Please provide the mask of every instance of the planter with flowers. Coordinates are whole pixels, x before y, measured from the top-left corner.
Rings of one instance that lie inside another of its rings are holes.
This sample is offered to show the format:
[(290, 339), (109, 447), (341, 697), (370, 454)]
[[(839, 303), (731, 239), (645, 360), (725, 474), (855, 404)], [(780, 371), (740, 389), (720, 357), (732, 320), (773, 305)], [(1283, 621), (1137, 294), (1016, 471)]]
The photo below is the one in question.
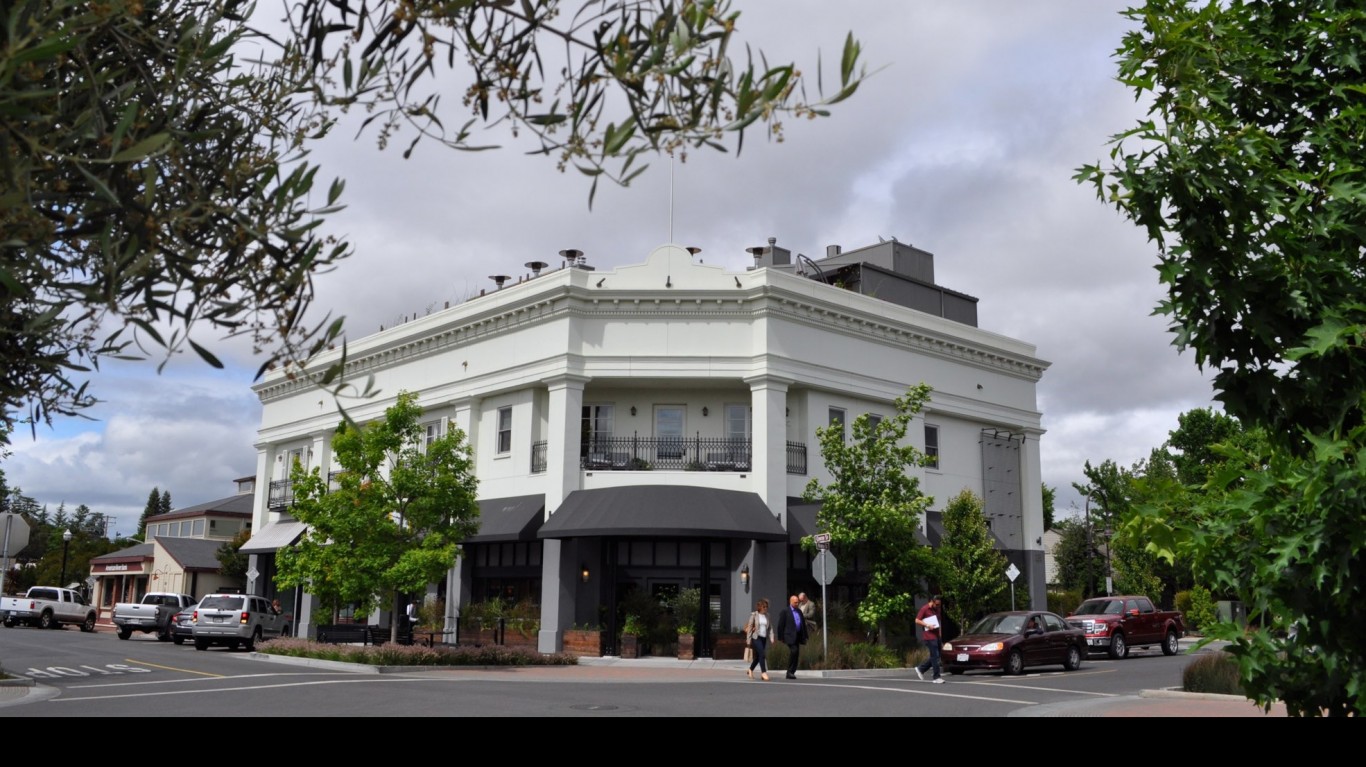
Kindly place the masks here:
[(644, 633), (645, 628), (639, 617), (633, 614), (627, 614), (622, 629), (622, 634), (619, 648), (620, 658), (639, 658), (639, 637)]

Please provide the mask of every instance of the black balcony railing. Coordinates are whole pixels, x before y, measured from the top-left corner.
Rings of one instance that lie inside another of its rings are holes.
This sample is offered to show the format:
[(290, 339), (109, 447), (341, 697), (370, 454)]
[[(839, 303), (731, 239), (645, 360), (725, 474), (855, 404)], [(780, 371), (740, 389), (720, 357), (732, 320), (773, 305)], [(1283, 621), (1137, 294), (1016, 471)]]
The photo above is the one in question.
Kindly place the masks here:
[(538, 441), (531, 444), (531, 465), (530, 469), (531, 473), (544, 473), (547, 469), (547, 453), (548, 445), (547, 441)]
[(268, 496), (268, 509), (272, 511), (280, 511), (288, 508), (292, 505), (293, 497), (292, 480), (285, 479), (270, 481)]
[(581, 468), (591, 470), (630, 471), (647, 470), (744, 471), (751, 471), (751, 445), (749, 439), (715, 438), (701, 438), (700, 434), (692, 438), (616, 437), (595, 438), (581, 443)]
[(786, 470), (788, 474), (804, 475), (807, 474), (807, 446), (802, 443), (792, 442), (790, 441), (786, 443)]

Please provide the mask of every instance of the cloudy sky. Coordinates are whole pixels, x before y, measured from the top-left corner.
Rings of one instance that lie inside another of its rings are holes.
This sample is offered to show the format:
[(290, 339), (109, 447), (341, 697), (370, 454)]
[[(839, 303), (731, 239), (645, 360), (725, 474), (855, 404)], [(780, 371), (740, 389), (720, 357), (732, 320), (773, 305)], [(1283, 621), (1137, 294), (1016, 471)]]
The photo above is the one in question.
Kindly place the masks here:
[[(345, 315), (351, 338), (493, 287), (488, 274), (523, 274), (526, 261), (559, 262), (562, 248), (579, 248), (598, 269), (641, 262), (650, 250), (669, 241), (702, 248), (702, 260), (740, 270), (753, 263), (745, 249), (775, 236), (780, 246), (818, 258), (831, 243), (850, 249), (893, 237), (934, 253), (938, 283), (979, 298), (979, 326), (1033, 343), (1051, 365), (1039, 385), (1044, 482), (1058, 489), (1062, 514), (1082, 503), (1072, 488), (1086, 460), (1132, 464), (1164, 441), (1182, 411), (1212, 405), (1208, 381), (1188, 354), (1178, 356), (1162, 319), (1150, 315), (1160, 296), (1153, 249), (1139, 230), (1071, 179), (1078, 167), (1107, 157), (1107, 137), (1129, 127), (1143, 114), (1131, 93), (1115, 82), (1113, 54), (1128, 26), (1120, 3), (1097, 0), (1054, 0), (1046, 3), (877, 1), (841, 2), (739, 2), (741, 35), (775, 61), (789, 61), (814, 74), (817, 51), (836, 63), (845, 34), (853, 30), (875, 75), (827, 120), (788, 122), (782, 144), (751, 130), (740, 155), (693, 151), (683, 163), (660, 158), (627, 189), (602, 186), (590, 212), (586, 177), (558, 172), (552, 159), (530, 155), (500, 132), (485, 137), (508, 146), (500, 152), (459, 153), (424, 142), (406, 162), (399, 147), (379, 152), (372, 137), (339, 130), (314, 155), (326, 175), (346, 178), (345, 210), (333, 227), (356, 245), (356, 256), (319, 281), (318, 311)], [(131, 534), (151, 488), (168, 489), (177, 508), (231, 495), (235, 478), (253, 474), (260, 407), (249, 388), (258, 362), (235, 348), (219, 346), (230, 368), (219, 372), (189, 360), (175, 361), (158, 377), (148, 365), (105, 364), (92, 386), (105, 402), (91, 412), (96, 421), (70, 420), (16, 436), (5, 470), (9, 483), (48, 506), (85, 504), (114, 518), (113, 530)]]

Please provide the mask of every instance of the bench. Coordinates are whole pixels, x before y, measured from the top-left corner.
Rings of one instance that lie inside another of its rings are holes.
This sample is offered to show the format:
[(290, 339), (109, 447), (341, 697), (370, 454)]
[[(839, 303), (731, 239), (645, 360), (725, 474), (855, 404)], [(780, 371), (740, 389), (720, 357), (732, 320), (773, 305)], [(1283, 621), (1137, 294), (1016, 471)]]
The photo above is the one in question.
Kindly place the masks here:
[[(322, 643), (339, 644), (359, 644), (373, 646), (381, 646), (389, 642), (391, 629), (386, 625), (347, 624), (320, 625), (317, 634), (317, 641)], [(412, 631), (400, 629), (398, 640), (400, 644), (412, 644)]]

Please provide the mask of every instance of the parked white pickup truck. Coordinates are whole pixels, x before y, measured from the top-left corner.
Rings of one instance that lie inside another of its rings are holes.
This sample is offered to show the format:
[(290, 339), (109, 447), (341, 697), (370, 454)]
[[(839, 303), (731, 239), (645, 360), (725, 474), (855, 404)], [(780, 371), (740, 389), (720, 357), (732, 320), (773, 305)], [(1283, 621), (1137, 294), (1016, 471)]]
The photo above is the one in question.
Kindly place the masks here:
[(79, 592), (65, 588), (41, 586), (34, 586), (22, 597), (0, 597), (0, 618), (6, 628), (21, 624), (46, 628), (58, 628), (66, 624), (77, 624), (83, 632), (94, 632), (96, 623), (96, 611)]
[(115, 603), (112, 614), (112, 621), (118, 628), (119, 639), (128, 640), (134, 631), (145, 633), (156, 632), (160, 641), (171, 641), (171, 622), (178, 611), (195, 604), (197, 600), (191, 595), (166, 592), (152, 592), (143, 596), (140, 602), (132, 603)]

